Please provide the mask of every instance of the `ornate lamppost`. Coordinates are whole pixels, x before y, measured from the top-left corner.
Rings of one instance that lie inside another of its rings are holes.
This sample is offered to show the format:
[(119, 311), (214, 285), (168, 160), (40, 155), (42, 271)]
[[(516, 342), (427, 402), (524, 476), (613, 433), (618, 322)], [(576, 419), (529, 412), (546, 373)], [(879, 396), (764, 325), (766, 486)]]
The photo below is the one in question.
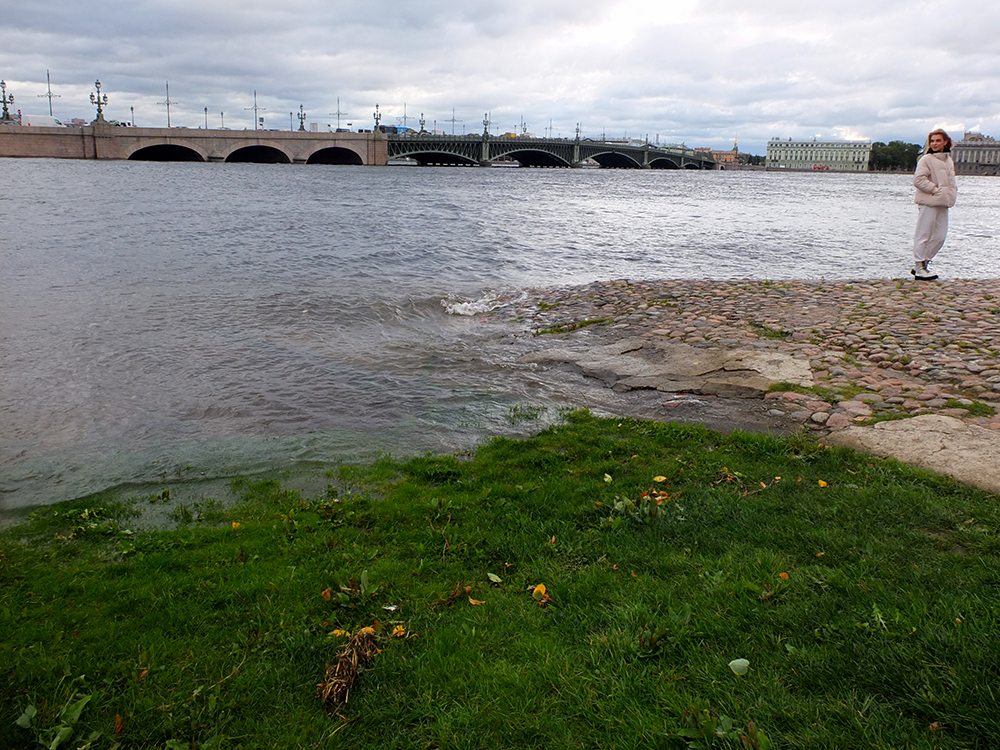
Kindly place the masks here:
[(103, 112), (103, 107), (107, 105), (108, 101), (108, 97), (105, 93), (102, 100), (101, 91), (101, 85), (99, 79), (95, 81), (96, 97), (94, 93), (89, 94), (91, 103), (97, 107), (96, 117), (92, 124), (99, 123), (106, 123)]
[(300, 111), (297, 116), (300, 122), (299, 131), (302, 132), (306, 131), (304, 124), (307, 117), (306, 113), (304, 111), (304, 105), (300, 105)]
[(374, 122), (374, 130), (377, 132), (379, 128), (380, 118), (381, 120), (381, 115), (379, 111), (379, 106), (377, 103), (375, 106), (375, 110), (373, 114)]
[(0, 80), (0, 90), (2, 90), (2, 115), (0, 115), (0, 122), (15, 122), (14, 118), (10, 115), (8, 107), (14, 105), (14, 98), (13, 94), (7, 95), (5, 81)]

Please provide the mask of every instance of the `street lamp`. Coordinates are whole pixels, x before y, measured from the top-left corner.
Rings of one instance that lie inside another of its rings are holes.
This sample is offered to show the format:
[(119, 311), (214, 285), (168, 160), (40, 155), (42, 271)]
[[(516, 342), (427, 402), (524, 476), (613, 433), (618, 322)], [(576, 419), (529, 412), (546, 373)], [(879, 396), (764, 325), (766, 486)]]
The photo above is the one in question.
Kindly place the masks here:
[(97, 106), (96, 117), (92, 124), (97, 123), (106, 123), (103, 113), (103, 107), (107, 105), (108, 101), (108, 97), (105, 93), (102, 100), (101, 91), (101, 85), (99, 79), (95, 81), (96, 97), (94, 93), (89, 94), (91, 103)]
[(262, 123), (263, 118), (259, 118), (259, 111), (266, 111), (267, 108), (259, 107), (257, 103), (257, 93), (254, 89), (254, 106), (251, 108), (244, 108), (245, 111), (254, 111), (254, 130), (259, 130), (258, 126), (263, 124)]
[(6, 95), (6, 82), (0, 79), (0, 90), (2, 90), (2, 115), (0, 115), (0, 122), (13, 122), (14, 120), (9, 113), (8, 105), (13, 105), (14, 101), (13, 95)]
[(377, 133), (381, 117), (379, 110), (379, 106), (377, 103), (375, 106), (375, 110), (373, 114), (374, 122), (374, 129)]
[(300, 105), (300, 111), (298, 115), (297, 115), (300, 122), (299, 131), (304, 132), (307, 130), (304, 126), (304, 123), (307, 117), (306, 113), (304, 111), (304, 105)]
[(38, 95), (39, 98), (47, 97), (49, 101), (49, 112), (50, 118), (53, 114), (52, 101), (53, 98), (61, 98), (60, 95), (54, 95), (51, 90), (50, 72), (47, 69), (46, 73), (47, 83), (47, 93), (45, 94)]
[(204, 108), (205, 124), (205, 128), (207, 131), (208, 127), (208, 108), (206, 107)]
[(167, 120), (167, 124), (168, 130), (171, 126), (170, 109), (170, 104), (177, 104), (177, 102), (171, 102), (169, 95), (169, 82), (166, 82), (166, 98), (164, 102), (160, 102), (161, 105), (166, 105)]

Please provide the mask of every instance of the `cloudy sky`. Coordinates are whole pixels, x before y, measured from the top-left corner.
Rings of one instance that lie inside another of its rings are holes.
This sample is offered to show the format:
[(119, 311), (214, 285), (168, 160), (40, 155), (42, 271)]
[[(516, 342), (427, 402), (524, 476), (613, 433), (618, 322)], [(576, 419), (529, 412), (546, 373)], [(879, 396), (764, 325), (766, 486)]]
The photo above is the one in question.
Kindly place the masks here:
[(684, 0), (197, 0), (0, 0), (0, 74), (22, 112), (47, 115), (46, 70), (51, 74), (54, 116), (94, 118), (89, 98), (97, 78), (109, 100), (107, 117), (139, 125), (166, 126), (166, 82), (169, 86), (171, 125), (194, 127), (209, 125), (253, 128), (254, 90), (267, 128), (287, 128), (302, 104), (310, 122), (337, 125), (338, 97), (341, 126), (370, 127), (376, 102), (386, 123), (417, 125), (418, 117), (446, 132), (482, 132), (484, 113), (491, 113), (491, 132), (529, 131), (539, 135), (572, 136), (578, 123), (584, 136), (647, 137), (657, 142), (729, 148), (738, 137), (741, 151), (763, 154), (769, 137), (922, 141), (929, 130), (941, 125), (960, 138), (965, 129), (1000, 137), (1000, 2), (972, 0), (957, 4), (888, 0)]

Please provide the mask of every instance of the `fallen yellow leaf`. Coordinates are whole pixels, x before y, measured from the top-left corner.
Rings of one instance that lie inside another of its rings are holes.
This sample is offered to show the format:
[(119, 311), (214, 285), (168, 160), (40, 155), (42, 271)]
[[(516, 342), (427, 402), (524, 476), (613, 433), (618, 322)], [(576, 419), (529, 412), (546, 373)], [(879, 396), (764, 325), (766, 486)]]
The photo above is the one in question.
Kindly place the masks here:
[(666, 481), (666, 477), (664, 476), (655, 476), (653, 479), (654, 482), (661, 483)]
[(821, 487), (827, 487), (828, 483), (825, 481), (820, 479), (819, 481), (818, 479), (818, 485)]
[(406, 636), (406, 630), (404, 626), (400, 625), (396, 625), (393, 629), (392, 634), (395, 637), (400, 638)]
[(469, 597), (469, 601), (471, 605), (476, 606), (485, 603), (485, 601), (483, 600), (478, 600), (474, 599), (471, 597)]
[(539, 600), (543, 598), (546, 594), (547, 590), (544, 584), (538, 584), (534, 589), (532, 593), (534, 599)]
[(332, 595), (332, 589), (328, 588), (321, 592), (321, 594), (322, 598), (326, 600), (330, 600)]
[(789, 574), (786, 572), (782, 572), (780, 573), (779, 574), (779, 578), (787, 580), (789, 579)]

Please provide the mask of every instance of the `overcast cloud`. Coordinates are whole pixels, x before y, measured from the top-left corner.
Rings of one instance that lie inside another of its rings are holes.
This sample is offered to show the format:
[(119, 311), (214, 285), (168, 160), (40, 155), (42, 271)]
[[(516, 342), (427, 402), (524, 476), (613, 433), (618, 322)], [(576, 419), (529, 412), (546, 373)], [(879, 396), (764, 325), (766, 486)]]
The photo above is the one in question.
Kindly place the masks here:
[(310, 122), (336, 126), (339, 96), (342, 126), (370, 128), (376, 102), (386, 124), (401, 124), (404, 111), (412, 127), (423, 112), (427, 126), (450, 132), (482, 132), (484, 113), (491, 113), (493, 133), (519, 130), (522, 122), (536, 135), (572, 136), (578, 123), (584, 136), (645, 137), (662, 142), (729, 149), (738, 136), (741, 150), (763, 155), (768, 138), (852, 138), (922, 142), (928, 130), (941, 125), (959, 139), (965, 129), (1000, 137), (1000, 2), (971, 0), (963, 4), (885, 1), (695, 0), (688, 2), (637, 0), (367, 0), (0, 0), (0, 73), (21, 112), (47, 115), (46, 70), (51, 72), (54, 115), (61, 119), (95, 117), (89, 98), (97, 78), (109, 99), (106, 117), (126, 121), (148, 126), (166, 126), (165, 83), (170, 82), (171, 125), (202, 126), (219, 127), (224, 111), (227, 128), (253, 128), (253, 91), (267, 127), (287, 129), (302, 104)]

